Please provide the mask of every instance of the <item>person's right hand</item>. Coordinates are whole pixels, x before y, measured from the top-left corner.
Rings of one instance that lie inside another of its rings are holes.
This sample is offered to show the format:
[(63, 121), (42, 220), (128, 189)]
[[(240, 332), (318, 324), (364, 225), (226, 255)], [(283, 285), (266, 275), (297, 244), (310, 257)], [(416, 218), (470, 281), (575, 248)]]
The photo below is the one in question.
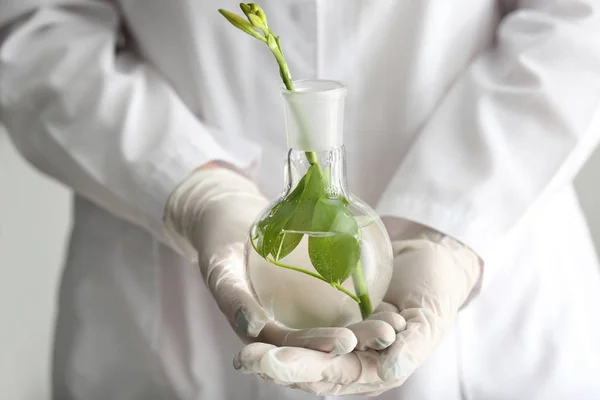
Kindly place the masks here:
[(239, 174), (225, 168), (203, 168), (193, 173), (176, 188), (168, 200), (165, 211), (165, 225), (176, 246), (190, 259), (197, 259), (204, 279), (219, 307), (237, 334), (245, 343), (262, 342), (276, 346), (301, 347), (333, 354), (346, 354), (357, 348), (383, 349), (393, 342), (396, 332), (387, 322), (375, 319), (367, 323), (363, 322), (355, 328), (318, 328), (302, 330), (293, 330), (282, 327), (271, 321), (249, 290), (244, 271), (244, 246), (251, 224), (269, 203), (253, 183)]

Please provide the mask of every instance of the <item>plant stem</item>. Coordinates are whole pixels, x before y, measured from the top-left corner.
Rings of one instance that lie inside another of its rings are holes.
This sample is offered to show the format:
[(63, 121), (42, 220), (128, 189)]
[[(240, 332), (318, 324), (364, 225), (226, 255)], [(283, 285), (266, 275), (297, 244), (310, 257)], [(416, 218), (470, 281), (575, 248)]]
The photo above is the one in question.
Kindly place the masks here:
[[(363, 319), (364, 320), (370, 316), (373, 311), (372, 304), (368, 292), (368, 286), (367, 286), (364, 274), (364, 269), (359, 258), (356, 267), (352, 274), (353, 283), (354, 283), (355, 292), (361, 301), (359, 304), (359, 308)], [(359, 228), (358, 234), (360, 242), (362, 240), (362, 236)]]
[(310, 271), (301, 268), (288, 265), (274, 260), (268, 257), (265, 257), (265, 260), (271, 263), (276, 266), (294, 271), (303, 273), (318, 279), (328, 284), (352, 298), (352, 299), (358, 303), (362, 302), (359, 297), (358, 297), (340, 284), (336, 283), (330, 283), (325, 279), (319, 275)]
[[(322, 170), (319, 163), (318, 158), (315, 152), (310, 152), (306, 151), (305, 155), (310, 165), (316, 165), (319, 170)], [(299, 111), (293, 103), (292, 106), (298, 122), (302, 125), (303, 130), (308, 143), (309, 135), (306, 128), (302, 122), (303, 121)], [(287, 90), (294, 91), (293, 83), (290, 81), (285, 81), (284, 79)]]
[[(269, 46), (279, 65), (280, 69), (280, 74), (285, 86), (287, 90), (291, 91), (295, 91), (293, 84), (290, 72), (284, 57), (280, 46), (279, 39), (269, 30), (268, 34), (272, 35), (276, 38), (275, 42), (277, 46)], [(305, 152), (306, 157), (310, 165), (317, 165), (320, 171), (320, 168), (318, 158), (315, 152)], [(298, 121), (302, 121), (298, 111), (294, 107)], [(308, 133), (305, 128), (304, 132), (308, 139)]]
[[(318, 279), (328, 284), (352, 298), (355, 301), (360, 305), (361, 301), (359, 297), (358, 297), (340, 284), (336, 283), (329, 283), (326, 279), (319, 275), (310, 271), (297, 267), (285, 264), (274, 260), (268, 257), (263, 257), (266, 261), (276, 266), (287, 269), (306, 274), (310, 276)], [(259, 254), (252, 239), (250, 239), (251, 244), (254, 250)], [(370, 305), (370, 299), (369, 302)]]
[(356, 294), (359, 299), (359, 306), (363, 320), (370, 316), (373, 310), (371, 301), (369, 296), (368, 291), (367, 285), (364, 276), (364, 270), (362, 264), (359, 259), (359, 261), (356, 268), (352, 275), (352, 277)]

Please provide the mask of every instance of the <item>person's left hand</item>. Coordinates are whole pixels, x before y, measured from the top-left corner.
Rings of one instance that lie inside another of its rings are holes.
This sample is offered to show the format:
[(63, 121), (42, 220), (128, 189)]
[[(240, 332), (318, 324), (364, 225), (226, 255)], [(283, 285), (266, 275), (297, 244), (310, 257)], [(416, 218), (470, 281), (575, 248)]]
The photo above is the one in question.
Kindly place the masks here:
[[(320, 395), (362, 395), (373, 396), (401, 385), (424, 362), (440, 341), (444, 333), (452, 323), (459, 309), (468, 297), (481, 276), (481, 262), (475, 253), (454, 239), (421, 226), (413, 225), (393, 241), (394, 259), (394, 273), (384, 302), (376, 311), (384, 314), (395, 311), (407, 321), (406, 329), (397, 333), (395, 341), (384, 351), (369, 350), (340, 355), (334, 355), (303, 348), (279, 347), (263, 343), (254, 343), (245, 347), (234, 360), (234, 367), (246, 373), (257, 374), (278, 384)], [(378, 336), (378, 332), (372, 332), (368, 335)]]

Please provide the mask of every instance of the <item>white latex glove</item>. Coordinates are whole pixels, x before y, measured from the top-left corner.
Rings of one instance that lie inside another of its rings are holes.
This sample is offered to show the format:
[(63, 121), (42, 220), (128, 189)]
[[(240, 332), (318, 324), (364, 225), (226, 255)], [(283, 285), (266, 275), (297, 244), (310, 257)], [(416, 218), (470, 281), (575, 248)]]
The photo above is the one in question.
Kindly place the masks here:
[(251, 225), (268, 203), (253, 183), (239, 174), (224, 168), (210, 168), (196, 171), (177, 187), (168, 200), (165, 211), (165, 225), (170, 236), (185, 257), (193, 261), (197, 258), (203, 278), (221, 310), (244, 343), (259, 341), (278, 346), (294, 346), (313, 349), (332, 354), (345, 354), (357, 348), (384, 348), (392, 343), (396, 331), (387, 323), (376, 319), (367, 323), (363, 323), (355, 329), (341, 328), (321, 328), (302, 330), (285, 329), (271, 322), (248, 288), (244, 270), (244, 245)]
[[(406, 231), (401, 239), (393, 241), (394, 259), (394, 273), (385, 301), (396, 307), (400, 315), (406, 319), (406, 329), (398, 333), (393, 344), (383, 351), (358, 351), (338, 356), (305, 349), (279, 348), (258, 342), (245, 347), (236, 358), (234, 366), (244, 372), (258, 374), (279, 384), (321, 395), (362, 395), (373, 396), (400, 385), (424, 362), (440, 341), (444, 333), (452, 323), (459, 309), (474, 288), (481, 274), (481, 264), (479, 258), (469, 249), (455, 240), (432, 230), (420, 226)], [(383, 303), (382, 308), (389, 310), (390, 305)], [(370, 336), (376, 336), (378, 332), (370, 332)]]

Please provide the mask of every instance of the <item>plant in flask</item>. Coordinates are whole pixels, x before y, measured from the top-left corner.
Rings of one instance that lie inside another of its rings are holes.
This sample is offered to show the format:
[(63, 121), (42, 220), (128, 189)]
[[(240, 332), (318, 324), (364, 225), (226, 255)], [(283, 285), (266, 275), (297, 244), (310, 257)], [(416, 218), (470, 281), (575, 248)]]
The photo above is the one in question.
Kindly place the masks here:
[(225, 10), (218, 11), (236, 27), (267, 44), (276, 59), (284, 86), (282, 93), (289, 150), (285, 164), (285, 189), (258, 218), (250, 230), (246, 248), (246, 272), (250, 288), (259, 302), (272, 316), (275, 321), (290, 328), (306, 328), (324, 326), (343, 326), (365, 319), (382, 300), (391, 278), (392, 270), (392, 251), (388, 234), (379, 217), (369, 206), (351, 194), (346, 184), (345, 163), (345, 151), (343, 143), (344, 104), (347, 90), (341, 83), (327, 80), (307, 80), (293, 81), (282, 51), (280, 40), (268, 27), (266, 15), (257, 4), (240, 4), (241, 8), (247, 19)]

